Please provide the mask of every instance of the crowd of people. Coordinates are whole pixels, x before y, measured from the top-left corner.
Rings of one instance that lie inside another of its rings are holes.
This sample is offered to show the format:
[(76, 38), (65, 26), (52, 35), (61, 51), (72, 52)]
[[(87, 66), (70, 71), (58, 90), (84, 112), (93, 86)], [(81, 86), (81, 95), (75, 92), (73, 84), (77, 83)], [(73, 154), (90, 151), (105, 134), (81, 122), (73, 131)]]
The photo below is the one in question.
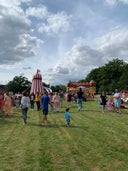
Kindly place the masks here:
[(68, 126), (70, 123), (70, 117), (69, 108), (71, 107), (71, 103), (74, 101), (77, 102), (79, 111), (82, 110), (82, 102), (84, 98), (84, 94), (81, 87), (77, 93), (77, 97), (70, 91), (65, 93), (65, 92), (62, 91), (58, 92), (53, 92), (49, 93), (46, 91), (42, 94), (38, 92), (35, 95), (34, 93), (28, 94), (29, 93), (25, 91), (21, 94), (22, 93), (18, 93), (14, 95), (12, 93), (6, 92), (0, 92), (0, 113), (2, 113), (6, 116), (8, 116), (12, 114), (13, 107), (17, 108), (21, 108), (21, 111), (23, 120), (23, 124), (27, 124), (27, 116), (28, 108), (30, 107), (31, 111), (32, 110), (36, 108), (37, 111), (41, 111), (42, 109), (43, 117), (42, 122), (45, 123), (47, 122), (47, 116), (49, 111), (52, 112), (58, 113), (60, 111), (60, 107), (64, 106), (63, 105), (63, 101), (65, 100), (66, 101), (65, 118)]
[[(69, 127), (70, 123), (70, 114), (69, 110), (73, 101), (77, 103), (78, 111), (81, 111), (82, 109), (82, 104), (84, 99), (85, 102), (85, 95), (82, 89), (80, 87), (79, 89), (75, 95), (70, 91), (69, 91), (65, 93), (63, 91), (57, 92), (54, 93), (54, 92), (49, 93), (46, 91), (42, 94), (38, 92), (35, 94), (33, 93), (29, 94), (25, 91), (21, 94), (22, 93), (15, 94), (17, 95), (12, 95), (12, 93), (7, 93), (9, 92), (4, 93), (0, 92), (0, 110), (1, 114), (3, 112), (5, 116), (8, 116), (12, 114), (12, 110), (15, 105), (15, 108), (21, 108), (21, 111), (24, 125), (25, 124), (27, 124), (27, 116), (28, 108), (29, 106), (31, 110), (35, 109), (35, 104), (36, 106), (36, 110), (38, 111), (42, 111), (43, 115), (42, 124), (46, 123), (47, 122), (47, 118), (48, 112), (54, 112), (56, 113), (60, 111), (60, 107), (64, 106), (63, 105), (63, 102), (65, 99), (66, 103), (65, 116), (66, 122)], [(117, 112), (117, 113), (121, 113), (121, 107), (126, 108), (123, 103), (122, 99), (121, 98), (120, 92), (116, 89), (114, 94), (113, 92), (111, 96), (106, 95), (106, 93), (104, 92), (102, 92), (99, 98), (99, 104), (102, 108), (102, 112), (105, 113), (106, 109), (106, 105), (107, 107), (108, 112), (109, 111), (113, 110)]]
[(118, 88), (117, 90), (116, 88), (114, 93), (111, 93), (113, 94), (109, 96), (108, 97), (104, 91), (101, 93), (99, 100), (99, 106), (103, 107), (102, 108), (102, 113), (105, 113), (106, 109), (106, 106), (108, 111), (112, 111), (112, 110), (120, 114), (121, 114), (121, 108), (126, 108), (126, 109), (128, 108), (124, 105), (123, 98), (122, 100), (119, 90), (118, 92)]

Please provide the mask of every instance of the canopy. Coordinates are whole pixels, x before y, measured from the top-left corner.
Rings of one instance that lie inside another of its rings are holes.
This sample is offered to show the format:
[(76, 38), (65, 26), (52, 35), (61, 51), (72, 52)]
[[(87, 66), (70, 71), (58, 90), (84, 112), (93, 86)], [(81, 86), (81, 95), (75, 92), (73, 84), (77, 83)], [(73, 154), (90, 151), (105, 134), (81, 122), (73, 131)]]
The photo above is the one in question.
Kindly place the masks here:
[(86, 87), (84, 86), (79, 86), (78, 88), (84, 89)]
[(51, 89), (47, 87), (43, 87), (44, 91), (47, 91), (48, 93), (52, 93), (52, 90)]
[(32, 93), (36, 94), (38, 91), (38, 93), (42, 93), (43, 91), (42, 77), (42, 76), (39, 72), (41, 71), (37, 70), (37, 73), (33, 76), (32, 83), (31, 87), (30, 94)]

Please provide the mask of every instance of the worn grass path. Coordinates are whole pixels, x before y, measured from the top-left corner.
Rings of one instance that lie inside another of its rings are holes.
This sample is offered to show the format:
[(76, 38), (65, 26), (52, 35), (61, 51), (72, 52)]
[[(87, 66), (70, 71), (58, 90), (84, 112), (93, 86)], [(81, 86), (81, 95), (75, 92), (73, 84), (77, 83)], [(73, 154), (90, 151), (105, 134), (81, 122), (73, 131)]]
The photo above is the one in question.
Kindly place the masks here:
[(65, 119), (64, 117), (65, 107), (62, 107), (59, 113), (50, 113), (48, 117), (49, 123), (43, 126), (41, 124), (42, 116), (42, 112), (33, 111), (29, 110), (28, 115), (28, 124), (24, 126), (22, 123), (21, 113), (20, 109), (15, 109), (13, 115), (8, 117), (4, 117), (3, 115), (0, 115), (0, 171), (127, 171), (128, 169), (128, 110), (123, 111), (121, 115), (117, 114), (113, 112), (107, 112), (104, 114), (101, 113), (101, 109), (97, 108), (97, 102), (85, 102), (82, 111), (78, 112), (77, 107), (75, 103), (73, 103), (70, 110), (71, 116), (71, 126), (66, 128), (65, 123)]

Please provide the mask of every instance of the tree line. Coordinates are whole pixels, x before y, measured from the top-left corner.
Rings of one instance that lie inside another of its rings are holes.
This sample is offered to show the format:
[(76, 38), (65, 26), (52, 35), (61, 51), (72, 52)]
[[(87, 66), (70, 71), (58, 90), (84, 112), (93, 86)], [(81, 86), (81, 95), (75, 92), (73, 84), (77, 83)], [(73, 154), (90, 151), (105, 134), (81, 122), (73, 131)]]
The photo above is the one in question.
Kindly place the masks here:
[[(26, 91), (30, 92), (31, 86), (32, 83), (25, 77), (21, 75), (19, 76), (15, 76), (12, 81), (9, 81), (4, 87), (5, 91), (12, 92), (15, 94), (16, 93)], [(66, 90), (66, 86), (64, 85), (60, 85), (50, 86), (50, 84), (46, 84), (45, 82), (42, 82), (42, 86), (44, 86), (52, 89), (53, 92), (59, 92), (60, 90), (65, 92)]]
[(117, 58), (115, 59), (114, 59), (103, 66), (98, 68), (93, 69), (87, 76), (85, 79), (85, 81), (87, 81), (94, 80), (96, 83), (96, 87), (97, 93), (104, 91), (111, 93), (113, 91), (117, 88), (120, 90), (128, 89), (128, 64), (122, 60), (121, 60)]
[[(97, 93), (101, 93), (103, 91), (110, 93), (116, 89), (117, 87), (119, 90), (128, 89), (128, 64), (122, 60), (116, 58), (104, 65), (104, 66), (93, 69), (91, 71), (83, 80), (79, 80), (79, 82), (89, 82), (93, 79), (96, 83), (96, 87)], [(30, 90), (31, 84), (31, 83), (26, 77), (22, 76), (15, 76), (12, 81), (11, 81), (7, 84), (5, 86), (6, 91), (11, 91), (15, 93), (24, 91), (25, 90)], [(51, 88), (53, 92), (57, 92), (61, 90), (65, 92), (66, 90), (66, 85), (60, 85), (50, 86), (49, 84), (43, 83), (41, 84), (46, 87)]]

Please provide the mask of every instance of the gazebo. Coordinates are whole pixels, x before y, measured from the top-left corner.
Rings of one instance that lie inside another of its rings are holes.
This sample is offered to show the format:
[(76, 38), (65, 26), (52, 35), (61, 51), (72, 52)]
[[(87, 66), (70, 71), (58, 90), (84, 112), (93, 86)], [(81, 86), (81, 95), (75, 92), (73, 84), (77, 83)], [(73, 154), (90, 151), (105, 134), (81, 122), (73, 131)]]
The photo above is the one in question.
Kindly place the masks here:
[(42, 93), (43, 93), (43, 87), (42, 80), (42, 76), (39, 72), (41, 71), (39, 70), (38, 69), (36, 73), (33, 77), (32, 82), (30, 93), (31, 94), (32, 93), (36, 94), (37, 92)]

